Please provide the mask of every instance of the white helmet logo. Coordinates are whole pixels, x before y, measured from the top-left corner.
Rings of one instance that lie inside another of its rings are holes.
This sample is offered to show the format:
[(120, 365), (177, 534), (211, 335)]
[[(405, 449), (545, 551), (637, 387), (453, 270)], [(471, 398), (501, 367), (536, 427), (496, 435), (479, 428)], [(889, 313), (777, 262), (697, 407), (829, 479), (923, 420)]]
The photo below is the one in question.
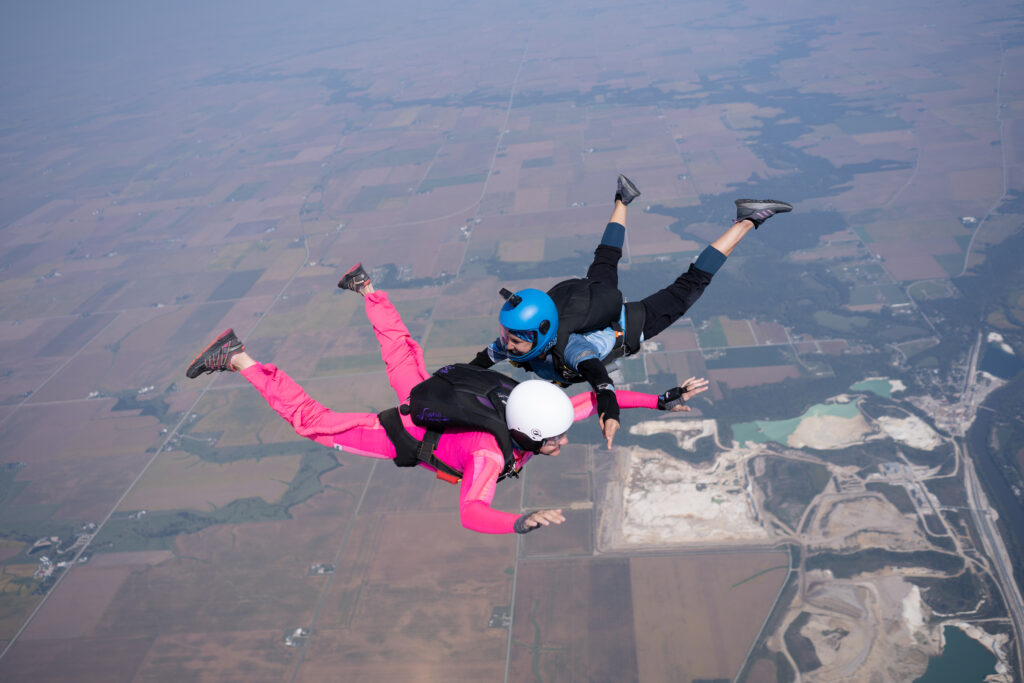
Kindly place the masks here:
[(540, 440), (541, 438), (541, 432), (539, 429), (535, 428), (531, 430), (532, 437), (533, 435), (534, 440)]

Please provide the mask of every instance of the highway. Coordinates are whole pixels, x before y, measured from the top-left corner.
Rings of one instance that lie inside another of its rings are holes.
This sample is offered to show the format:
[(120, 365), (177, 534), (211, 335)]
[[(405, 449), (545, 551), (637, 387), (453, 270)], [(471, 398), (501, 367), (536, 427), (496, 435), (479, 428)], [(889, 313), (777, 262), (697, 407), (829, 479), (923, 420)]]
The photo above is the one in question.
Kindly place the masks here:
[[(1018, 669), (1015, 680), (1024, 679), (1024, 664), (1022, 642), (1024, 631), (1024, 600), (1013, 575), (1011, 560), (996, 525), (985, 494), (978, 479), (970, 453), (962, 434), (952, 439), (962, 467), (969, 509), (979, 533), (984, 553), (991, 561), (993, 576), (1003, 596), (1008, 615), (1013, 625)], [(977, 378), (977, 365), (983, 336), (979, 333), (970, 355), (963, 396), (966, 401), (970, 395)], [(972, 417), (978, 406), (971, 404)], [(966, 423), (973, 423), (973, 418)]]

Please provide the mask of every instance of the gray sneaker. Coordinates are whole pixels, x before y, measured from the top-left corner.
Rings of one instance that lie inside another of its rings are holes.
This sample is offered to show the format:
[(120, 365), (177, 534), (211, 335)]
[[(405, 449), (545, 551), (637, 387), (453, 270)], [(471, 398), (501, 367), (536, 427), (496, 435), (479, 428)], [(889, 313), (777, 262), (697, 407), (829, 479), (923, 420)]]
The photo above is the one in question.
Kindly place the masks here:
[(641, 194), (638, 188), (625, 175), (619, 174), (617, 181), (617, 191), (614, 199), (624, 202), (623, 204), (628, 205)]
[(735, 222), (740, 222), (744, 220), (750, 220), (756, 229), (766, 220), (776, 214), (792, 211), (793, 207), (788, 203), (770, 199), (736, 199), (735, 203), (737, 208), (737, 217)]

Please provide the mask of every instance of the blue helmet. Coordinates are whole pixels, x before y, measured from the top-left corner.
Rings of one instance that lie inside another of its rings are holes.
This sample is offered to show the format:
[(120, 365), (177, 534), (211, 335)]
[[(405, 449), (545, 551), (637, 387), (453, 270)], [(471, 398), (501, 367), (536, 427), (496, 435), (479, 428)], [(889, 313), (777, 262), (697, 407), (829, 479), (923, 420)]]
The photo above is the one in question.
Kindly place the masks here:
[(527, 361), (540, 355), (555, 343), (558, 327), (558, 315), (556, 307), (550, 296), (538, 289), (525, 289), (513, 294), (502, 288), (501, 294), (507, 299), (499, 314), (499, 320), (504, 330), (522, 338), (534, 340), (534, 345), (528, 352), (522, 355), (509, 354), (510, 359), (518, 362)]

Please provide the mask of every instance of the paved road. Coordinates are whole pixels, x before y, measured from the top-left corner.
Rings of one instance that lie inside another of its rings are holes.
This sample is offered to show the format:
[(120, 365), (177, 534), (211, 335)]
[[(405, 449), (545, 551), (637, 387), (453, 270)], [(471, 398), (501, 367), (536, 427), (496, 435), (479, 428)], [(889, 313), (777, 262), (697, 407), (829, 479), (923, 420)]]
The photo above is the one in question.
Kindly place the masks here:
[[(1024, 601), (1013, 574), (1011, 560), (991, 514), (987, 499), (976, 473), (971, 455), (962, 437), (956, 437), (953, 442), (962, 467), (969, 508), (980, 535), (984, 552), (991, 562), (995, 580), (1003, 596), (1007, 611), (1014, 628), (1018, 667), (1017, 680), (1024, 678), (1024, 665), (1022, 641), (1024, 634)], [(965, 380), (964, 397), (970, 395), (976, 381), (978, 360), (983, 336), (979, 333), (970, 356)], [(972, 406), (972, 412), (977, 411), (977, 406)], [(972, 423), (973, 419), (966, 422)]]

